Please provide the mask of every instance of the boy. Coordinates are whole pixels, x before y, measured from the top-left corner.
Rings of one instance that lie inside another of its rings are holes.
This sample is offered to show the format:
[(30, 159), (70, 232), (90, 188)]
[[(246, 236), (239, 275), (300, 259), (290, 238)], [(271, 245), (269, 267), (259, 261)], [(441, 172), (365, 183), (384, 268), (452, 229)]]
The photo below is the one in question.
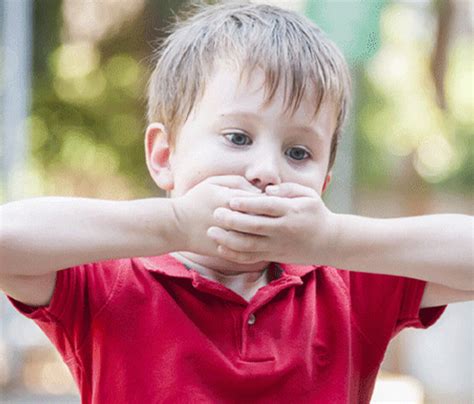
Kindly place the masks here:
[(309, 20), (288, 11), (265, 5), (232, 3), (205, 7), (177, 27), (161, 47), (149, 87), (148, 125), (145, 142), (147, 166), (154, 180), (171, 197), (119, 202), (76, 198), (39, 198), (2, 205), (1, 287), (17, 310), (37, 323), (55, 345), (74, 376), (84, 403), (225, 402), (279, 402), (368, 403), (388, 342), (405, 327), (427, 328), (435, 322), (450, 302), (473, 299), (469, 262), (471, 218), (459, 214), (397, 219), (374, 219), (331, 213), (319, 197), (327, 187), (349, 99), (349, 75), (344, 60), (332, 43)]

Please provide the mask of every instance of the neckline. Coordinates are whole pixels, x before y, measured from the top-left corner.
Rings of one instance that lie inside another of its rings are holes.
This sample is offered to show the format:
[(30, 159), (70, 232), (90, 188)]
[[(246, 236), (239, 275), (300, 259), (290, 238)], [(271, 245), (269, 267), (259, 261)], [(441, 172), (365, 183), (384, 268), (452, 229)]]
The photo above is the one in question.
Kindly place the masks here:
[[(269, 262), (264, 270), (265, 272), (263, 276), (267, 277), (266, 285), (267, 284), (281, 277), (284, 271), (278, 263), (274, 262)], [(194, 266), (190, 264), (190, 260), (183, 256), (178, 252), (169, 253), (169, 255), (179, 262), (189, 271), (193, 270), (198, 273), (202, 276), (209, 279), (201, 273), (196, 267), (200, 267), (199, 263)]]

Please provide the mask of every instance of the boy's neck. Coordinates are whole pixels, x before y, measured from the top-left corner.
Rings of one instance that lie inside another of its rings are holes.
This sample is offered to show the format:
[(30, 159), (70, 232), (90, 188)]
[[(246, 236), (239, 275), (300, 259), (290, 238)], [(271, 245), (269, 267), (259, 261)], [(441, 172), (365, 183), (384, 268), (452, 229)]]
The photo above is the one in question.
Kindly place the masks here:
[(187, 266), (199, 272), (202, 276), (222, 284), (232, 290), (241, 295), (257, 289), (269, 283), (272, 279), (269, 279), (271, 271), (268, 271), (268, 262), (261, 262), (253, 264), (239, 264), (218, 258), (200, 255), (188, 252), (174, 252), (169, 254)]

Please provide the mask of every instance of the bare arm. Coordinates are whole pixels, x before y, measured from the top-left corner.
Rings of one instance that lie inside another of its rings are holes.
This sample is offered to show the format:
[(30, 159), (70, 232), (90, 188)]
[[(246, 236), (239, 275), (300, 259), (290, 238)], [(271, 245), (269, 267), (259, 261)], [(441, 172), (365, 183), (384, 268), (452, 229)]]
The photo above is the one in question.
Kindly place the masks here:
[(460, 214), (443, 214), (385, 219), (364, 217), (353, 215), (337, 214), (337, 222), (336, 250), (332, 255), (331, 265), (341, 268), (363, 272), (404, 276), (428, 281), (460, 290), (469, 291), (474, 290), (473, 247), (474, 217)]
[(174, 251), (186, 250), (207, 255), (216, 254), (216, 243), (203, 236), (207, 228), (213, 224), (212, 213), (218, 206), (225, 206), (232, 196), (253, 195), (261, 192), (240, 176), (217, 176), (206, 179), (184, 195), (177, 198), (154, 198), (125, 201), (118, 201), (64, 197), (42, 197), (17, 201), (0, 206), (0, 290), (19, 301), (33, 306), (43, 306), (49, 303), (54, 291), (57, 271), (83, 264), (121, 258), (155, 256)]
[(174, 211), (170, 199), (154, 198), (125, 201), (117, 201), (70, 197), (40, 197), (13, 202), (0, 206), (0, 276), (38, 276), (76, 265), (104, 260), (121, 258), (160, 255), (174, 250), (176, 239)]

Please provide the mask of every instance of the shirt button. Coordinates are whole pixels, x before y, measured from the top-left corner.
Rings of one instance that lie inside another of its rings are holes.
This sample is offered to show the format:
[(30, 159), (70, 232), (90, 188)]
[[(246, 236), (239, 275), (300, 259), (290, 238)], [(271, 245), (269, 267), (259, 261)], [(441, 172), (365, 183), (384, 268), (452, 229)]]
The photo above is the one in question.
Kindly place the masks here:
[(252, 313), (251, 313), (248, 318), (248, 324), (251, 325), (255, 324), (256, 318), (254, 314)]

